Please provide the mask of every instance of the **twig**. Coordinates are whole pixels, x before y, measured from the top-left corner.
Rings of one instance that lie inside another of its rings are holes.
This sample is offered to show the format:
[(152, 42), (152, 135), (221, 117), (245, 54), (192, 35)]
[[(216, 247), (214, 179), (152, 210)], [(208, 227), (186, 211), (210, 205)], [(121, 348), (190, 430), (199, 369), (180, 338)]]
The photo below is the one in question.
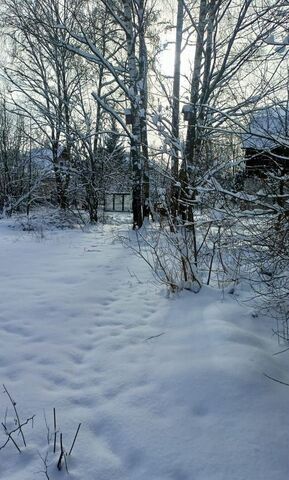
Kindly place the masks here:
[(29, 423), (31, 421), (32, 423), (35, 417), (35, 415), (32, 416), (26, 419), (26, 421), (21, 424), (17, 427), (11, 431), (10, 430), (10, 434), (17, 432), (21, 428)]
[(64, 460), (65, 464), (66, 472), (69, 473), (68, 469), (67, 460), (67, 455), (68, 454), (64, 453)]
[(24, 435), (22, 430), (21, 427), (20, 421), (17, 409), (16, 408), (16, 402), (14, 401), (13, 400), (10, 394), (4, 384), (3, 385), (4, 390), (8, 396), (11, 403), (13, 407), (17, 420), (19, 426), (20, 434), (21, 434), (24, 445), (26, 448), (26, 443)]
[(47, 431), (47, 442), (49, 446), (50, 443), (50, 430), (47, 420), (45, 410), (44, 411), (44, 419)]
[(55, 454), (56, 450), (56, 440), (57, 436), (56, 425), (56, 410), (57, 409), (53, 408), (54, 424), (54, 444), (53, 451)]
[(44, 473), (44, 476), (45, 474), (47, 480), (50, 480), (50, 478), (48, 474), (48, 467), (47, 463), (48, 457), (48, 452), (45, 456), (45, 457), (44, 459), (38, 450), (38, 454), (42, 461), (44, 465), (45, 470), (38, 472), (40, 473)]
[(29, 418), (24, 422), (20, 425), (18, 426), (14, 429), (9, 432), (5, 424), (2, 421), (2, 425), (8, 437), (7, 441), (0, 447), (0, 451), (1, 450), (6, 446), (10, 439), (14, 444), (15, 446), (21, 454), (21, 450), (20, 449), (14, 440), (12, 436), (12, 434), (18, 432), (16, 431), (20, 431), (22, 427), (29, 423), (29, 421), (33, 421), (33, 420), (35, 416), (34, 414), (33, 416)]
[(62, 468), (62, 461), (64, 454), (62, 439), (62, 433), (60, 433), (60, 446), (61, 450), (59, 458), (57, 465), (58, 470), (60, 471)]
[(272, 380), (283, 385), (288, 386), (289, 386), (289, 383), (287, 383), (272, 377), (264, 373), (262, 374), (267, 378)]
[(4, 421), (5, 426), (7, 423), (8, 408), (7, 406), (5, 410)]
[(20, 453), (22, 453), (19, 447), (11, 435), (12, 434), (8, 432), (7, 428), (2, 421), (2, 425), (4, 429), (4, 430), (8, 437), (7, 441), (3, 445), (0, 449), (0, 450), (2, 449), (8, 444), (9, 440), (11, 440), (19, 452)]
[(69, 474), (68, 470), (67, 461), (66, 457), (67, 455), (63, 447), (63, 436), (61, 432), (60, 437), (60, 441), (61, 453), (58, 464), (57, 466), (60, 471), (62, 467), (61, 462), (63, 457), (65, 465), (65, 466), (67, 474), (68, 472)]
[(131, 272), (127, 266), (127, 268), (128, 272), (131, 278), (135, 278), (139, 284), (140, 284), (144, 283), (138, 278), (136, 274)]
[(284, 353), (289, 350), (289, 347), (281, 351), (274, 353), (273, 356), (274, 356)]
[(69, 451), (69, 455), (68, 453), (69, 456), (72, 452), (74, 445), (80, 429), (81, 425), (81, 423), (79, 423), (78, 427), (73, 440), (71, 447)]
[(144, 341), (146, 341), (157, 338), (165, 334), (165, 332), (163, 332), (157, 335), (151, 336), (145, 339)]

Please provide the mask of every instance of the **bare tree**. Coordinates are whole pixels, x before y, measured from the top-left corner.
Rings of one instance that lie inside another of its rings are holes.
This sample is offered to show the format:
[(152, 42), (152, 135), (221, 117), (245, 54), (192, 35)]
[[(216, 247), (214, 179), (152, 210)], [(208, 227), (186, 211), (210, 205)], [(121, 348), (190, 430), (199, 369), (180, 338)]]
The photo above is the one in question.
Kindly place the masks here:
[[(147, 81), (148, 69), (148, 58), (146, 40), (146, 31), (150, 14), (153, 10), (154, 4), (149, 7), (148, 2), (135, 0), (110, 1), (106, 0), (101, 0), (114, 22), (118, 36), (109, 40), (110, 45), (117, 41), (117, 50), (103, 52), (86, 31), (79, 24), (77, 29), (70, 29), (68, 25), (63, 24), (63, 28), (67, 30), (77, 45), (67, 41), (66, 48), (76, 53), (95, 65), (100, 66), (114, 84), (115, 91), (119, 91), (119, 99), (112, 105), (106, 95), (94, 90), (93, 95), (100, 107), (115, 118), (127, 135), (130, 142), (131, 157), (133, 176), (133, 228), (141, 228), (143, 221), (143, 217), (148, 214), (149, 200), (148, 157), (147, 110), (148, 85)], [(127, 123), (131, 125), (131, 132), (121, 117), (122, 113), (118, 107), (124, 100), (127, 104)]]
[(25, 155), (25, 150), (29, 144), (29, 138), (25, 130), (25, 123), (23, 118), (20, 113), (11, 113), (8, 108), (5, 96), (1, 97), (0, 112), (0, 211), (10, 215), (14, 211), (20, 210), (24, 206), (29, 208), (29, 204), (32, 200), (31, 195), (31, 190), (35, 181), (36, 172), (29, 156)]
[[(5, 75), (11, 84), (14, 102), (24, 115), (31, 117), (48, 144), (52, 152), (52, 160), (55, 176), (58, 202), (60, 207), (64, 209), (69, 205), (68, 191), (70, 180), (69, 166), (71, 165), (73, 140), (72, 119), (75, 97), (82, 73), (81, 68), (74, 59), (74, 55), (62, 47), (63, 42), (67, 41), (67, 33), (54, 27), (64, 21), (73, 27), (75, 14), (79, 9), (80, 2), (54, 1), (50, 3), (39, 1), (36, 9), (34, 3), (29, 0), (20, 3), (16, 0), (8, 0), (4, 3), (6, 8), (4, 14), (5, 32), (11, 41), (13, 61), (5, 69)], [(65, 166), (61, 165), (59, 159), (59, 149), (65, 149)]]

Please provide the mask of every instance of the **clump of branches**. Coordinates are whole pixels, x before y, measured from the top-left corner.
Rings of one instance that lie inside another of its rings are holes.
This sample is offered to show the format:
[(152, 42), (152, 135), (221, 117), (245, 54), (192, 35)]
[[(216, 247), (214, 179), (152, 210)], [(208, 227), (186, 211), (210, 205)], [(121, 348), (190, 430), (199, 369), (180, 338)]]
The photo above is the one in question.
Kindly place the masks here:
[(211, 187), (219, 197), (218, 207), (223, 219), (220, 224), (223, 231), (226, 224), (232, 226), (226, 230), (226, 237), (223, 242), (223, 247), (227, 248), (226, 261), (231, 258), (239, 270), (239, 279), (250, 285), (251, 293), (248, 297), (248, 302), (264, 314), (275, 320), (277, 325), (273, 332), (278, 336), (279, 341), (287, 343), (289, 339), (289, 257), (288, 253), (289, 241), (288, 176), (279, 177), (269, 171), (266, 176), (251, 176), (237, 192), (229, 191), (223, 188), (220, 183), (211, 180)]
[(193, 247), (194, 240), (190, 230), (186, 228), (177, 230), (171, 232), (169, 227), (159, 226), (156, 222), (154, 225), (146, 226), (127, 237), (122, 237), (121, 241), (135, 253), (146, 262), (151, 269), (157, 281), (167, 287), (169, 292), (174, 293), (185, 289), (197, 292), (201, 289), (201, 281), (198, 276)]
[[(48, 470), (50, 465), (56, 463), (56, 467), (60, 471), (65, 467), (66, 472), (68, 473), (68, 459), (71, 455), (73, 450), (81, 427), (81, 423), (79, 423), (69, 448), (65, 448), (63, 438), (63, 433), (58, 429), (57, 420), (56, 409), (53, 407), (53, 429), (50, 428), (45, 414), (44, 416), (47, 433), (47, 442), (49, 449), (44, 456), (38, 452), (44, 466), (43, 472), (48, 480), (49, 480), (49, 474)], [(27, 441), (24, 432), (24, 428), (29, 424), (34, 425), (35, 414), (25, 420), (21, 420), (17, 405), (15, 401), (5, 385), (3, 384), (4, 393), (6, 394), (13, 409), (14, 415), (14, 424), (13, 428), (9, 428), (7, 420), (8, 409), (6, 409), (5, 417), (3, 422), (1, 422), (6, 439), (0, 446), (0, 451), (4, 449), (11, 442), (20, 454), (23, 452), (23, 448), (27, 447)], [(49, 455), (53, 454), (53, 459), (49, 462)], [(21, 445), (19, 440), (17, 437), (21, 437)]]
[(251, 258), (251, 284), (255, 295), (259, 303), (259, 307), (276, 319), (276, 328), (274, 332), (278, 337), (279, 342), (284, 343), (288, 343), (289, 339), (289, 259), (288, 251), (289, 245), (289, 227), (288, 218), (274, 217), (264, 219), (258, 230), (258, 242), (256, 242), (256, 227), (254, 233), (255, 243), (252, 242), (253, 260)]
[(5, 385), (3, 383), (4, 392), (8, 397), (11, 405), (12, 405), (15, 417), (14, 422), (15, 428), (9, 430), (7, 423), (7, 412), (6, 410), (5, 418), (3, 422), (1, 422), (4, 432), (7, 437), (5, 442), (0, 446), (0, 450), (4, 449), (9, 442), (13, 444), (20, 454), (21, 452), (20, 445), (16, 442), (15, 437), (16, 435), (20, 435), (25, 448), (27, 445), (25, 436), (22, 428), (32, 422), (32, 426), (35, 415), (28, 418), (24, 421), (21, 421), (15, 401), (12, 397)]

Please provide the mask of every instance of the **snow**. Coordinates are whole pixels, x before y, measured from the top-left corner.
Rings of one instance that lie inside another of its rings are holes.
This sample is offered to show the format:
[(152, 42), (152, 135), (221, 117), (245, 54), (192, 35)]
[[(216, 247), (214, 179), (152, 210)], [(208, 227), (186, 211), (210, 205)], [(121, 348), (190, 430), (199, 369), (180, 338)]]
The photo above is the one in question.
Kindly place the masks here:
[(248, 133), (242, 135), (243, 148), (252, 148), (258, 150), (269, 150), (286, 143), (288, 134), (287, 129), (288, 117), (287, 119), (288, 113), (284, 108), (278, 107), (269, 107), (253, 113), (248, 130)]
[(184, 104), (182, 110), (183, 113), (188, 112), (192, 112), (193, 110), (193, 106), (190, 104)]
[[(271, 334), (272, 322), (251, 314), (250, 310), (231, 295), (206, 287), (197, 295), (187, 292), (170, 299), (154, 281), (151, 273), (145, 264), (118, 241), (117, 234), (127, 232), (126, 224), (99, 226), (88, 230), (41, 230), (41, 235), (12, 228), (13, 220), (0, 220), (0, 263), (1, 267), (0, 324), (0, 378), (16, 402), (22, 421), (35, 413), (34, 426), (23, 427), (28, 446), (22, 448), (20, 436), (14, 437), (23, 450), (20, 455), (11, 442), (0, 453), (0, 479), (11, 480), (40, 480), (45, 477), (42, 458), (48, 453), (48, 473), (51, 480), (65, 477), (75, 480), (279, 480), (287, 477), (288, 469), (289, 420), (287, 416), (289, 388), (265, 378), (264, 373), (285, 382), (289, 380), (287, 369), (288, 354), (273, 356), (281, 348)], [(69, 449), (78, 424), (82, 424), (72, 454), (68, 459), (69, 474), (56, 469), (57, 456), (47, 444), (44, 410), (49, 428), (53, 431), (53, 407), (57, 414), (58, 427), (63, 433), (64, 446)], [(7, 426), (13, 421), (13, 413), (7, 394), (0, 392), (0, 413), (2, 422), (8, 407)], [(5, 433), (1, 432), (0, 445), (6, 440)]]
[[(52, 150), (48, 148), (39, 148), (31, 151), (31, 154), (27, 154), (27, 158), (28, 160), (31, 156), (31, 159), (35, 166), (47, 172), (49, 172), (53, 170), (53, 157)], [(64, 146), (60, 145), (57, 152), (57, 156), (60, 160), (62, 154), (64, 150)]]

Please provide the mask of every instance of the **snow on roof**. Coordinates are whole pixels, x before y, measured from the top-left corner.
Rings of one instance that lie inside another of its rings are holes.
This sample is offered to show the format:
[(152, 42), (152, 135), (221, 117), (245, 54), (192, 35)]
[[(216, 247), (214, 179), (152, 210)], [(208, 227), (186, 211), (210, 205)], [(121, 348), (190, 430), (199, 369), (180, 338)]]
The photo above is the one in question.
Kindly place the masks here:
[(253, 114), (248, 128), (248, 133), (242, 135), (243, 148), (247, 149), (250, 148), (257, 150), (270, 150), (277, 147), (281, 144), (288, 144), (289, 137), (288, 132), (289, 111), (281, 107), (269, 107), (271, 108), (266, 108)]
[(194, 109), (193, 108), (192, 104), (184, 104), (182, 109), (182, 113), (189, 112), (190, 112)]
[[(31, 160), (34, 164), (37, 167), (43, 170), (51, 170), (52, 168), (52, 150), (49, 148), (38, 148), (32, 150), (30, 155), (30, 153), (26, 154), (29, 159), (31, 154)], [(63, 146), (59, 146), (58, 149), (58, 158), (62, 155), (64, 148)]]

